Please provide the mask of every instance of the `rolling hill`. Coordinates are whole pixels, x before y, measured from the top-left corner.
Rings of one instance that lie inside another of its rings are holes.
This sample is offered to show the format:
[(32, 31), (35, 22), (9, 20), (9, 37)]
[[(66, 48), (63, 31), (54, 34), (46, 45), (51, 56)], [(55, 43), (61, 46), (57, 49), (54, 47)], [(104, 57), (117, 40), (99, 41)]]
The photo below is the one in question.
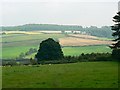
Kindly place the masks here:
[(12, 26), (4, 26), (0, 27), (0, 30), (5, 31), (60, 31), (64, 33), (66, 31), (80, 31), (80, 33), (82, 33), (94, 36), (101, 37), (112, 38), (112, 31), (110, 26), (104, 26), (99, 28), (95, 26), (88, 27), (84, 27), (76, 25), (63, 25), (49, 24), (24, 24), (26, 25)]

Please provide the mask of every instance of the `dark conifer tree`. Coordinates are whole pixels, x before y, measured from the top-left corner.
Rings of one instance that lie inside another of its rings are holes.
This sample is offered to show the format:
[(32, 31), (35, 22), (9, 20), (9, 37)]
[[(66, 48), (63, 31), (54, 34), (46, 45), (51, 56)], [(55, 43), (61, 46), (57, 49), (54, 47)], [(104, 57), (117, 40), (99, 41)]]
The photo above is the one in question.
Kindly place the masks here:
[(112, 54), (115, 58), (120, 59), (120, 12), (118, 12), (117, 15), (116, 14), (113, 18), (114, 23), (115, 22), (114, 26), (111, 26), (111, 27), (113, 31), (112, 37), (113, 36), (116, 38), (112, 41), (115, 41), (115, 43), (113, 43), (110, 47), (113, 49)]

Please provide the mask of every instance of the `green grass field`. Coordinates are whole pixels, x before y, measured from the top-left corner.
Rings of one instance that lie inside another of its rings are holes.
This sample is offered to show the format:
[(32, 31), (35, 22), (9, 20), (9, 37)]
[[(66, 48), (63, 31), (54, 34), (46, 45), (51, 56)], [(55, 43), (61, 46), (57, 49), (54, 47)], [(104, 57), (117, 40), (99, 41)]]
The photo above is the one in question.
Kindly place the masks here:
[(83, 53), (85, 54), (90, 53), (94, 53), (92, 52), (99, 53), (104, 53), (108, 52), (111, 53), (111, 50), (108, 46), (104, 45), (97, 45), (99, 46), (96, 45), (94, 46), (88, 46), (74, 47), (67, 47), (63, 48), (63, 51), (65, 55), (71, 55), (78, 56), (82, 54)]
[(45, 65), (33, 66), (15, 66), (11, 67), (7, 66), (2, 68), (3, 72), (2, 73), (2, 87), (5, 88), (118, 88), (118, 62), (81, 62), (81, 63), (63, 64)]
[(15, 47), (10, 48), (12, 47), (10, 47), (2, 48), (2, 52), (3, 50), (2, 54), (2, 58), (7, 59), (11, 59), (12, 58), (13, 59), (18, 57), (21, 53), (25, 53), (26, 52), (31, 48), (36, 48), (36, 46), (19, 46)]

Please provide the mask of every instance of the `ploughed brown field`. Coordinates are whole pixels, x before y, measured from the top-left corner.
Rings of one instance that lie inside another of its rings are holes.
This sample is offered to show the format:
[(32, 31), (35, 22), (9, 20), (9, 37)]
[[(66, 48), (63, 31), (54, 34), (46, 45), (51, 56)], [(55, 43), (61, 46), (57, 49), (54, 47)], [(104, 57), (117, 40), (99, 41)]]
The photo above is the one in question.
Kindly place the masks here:
[(102, 45), (106, 44), (104, 45), (108, 44), (109, 44), (109, 45), (113, 43), (113, 41), (109, 40), (104, 40), (100, 39), (97, 37), (88, 35), (84, 35), (76, 34), (77, 35), (73, 34), (69, 34), (68, 37), (60, 38), (59, 39), (60, 44), (63, 46), (79, 46), (92, 45)]

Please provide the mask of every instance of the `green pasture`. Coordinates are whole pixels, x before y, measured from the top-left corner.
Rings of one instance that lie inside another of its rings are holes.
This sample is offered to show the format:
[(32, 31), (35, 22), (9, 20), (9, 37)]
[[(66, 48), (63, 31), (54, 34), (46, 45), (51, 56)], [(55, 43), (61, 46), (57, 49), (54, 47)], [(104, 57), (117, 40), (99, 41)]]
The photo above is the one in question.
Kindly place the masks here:
[(21, 53), (25, 53), (26, 52), (31, 48), (36, 48), (36, 46), (18, 46), (16, 47), (6, 47), (4, 48), (3, 46), (2, 51), (2, 58), (5, 59), (14, 59), (18, 57)]
[(116, 62), (81, 62), (81, 63), (63, 64), (42, 65), (32, 66), (13, 66), (11, 67), (7, 66), (2, 68), (2, 87), (5, 88), (118, 88), (118, 63)]
[(95, 45), (93, 46), (88, 46), (74, 47), (64, 47), (63, 49), (64, 55), (68, 55), (66, 56), (71, 55), (77, 56), (82, 54), (83, 52), (84, 54), (91, 53), (108, 53), (106, 52), (111, 53), (111, 49), (106, 45)]

